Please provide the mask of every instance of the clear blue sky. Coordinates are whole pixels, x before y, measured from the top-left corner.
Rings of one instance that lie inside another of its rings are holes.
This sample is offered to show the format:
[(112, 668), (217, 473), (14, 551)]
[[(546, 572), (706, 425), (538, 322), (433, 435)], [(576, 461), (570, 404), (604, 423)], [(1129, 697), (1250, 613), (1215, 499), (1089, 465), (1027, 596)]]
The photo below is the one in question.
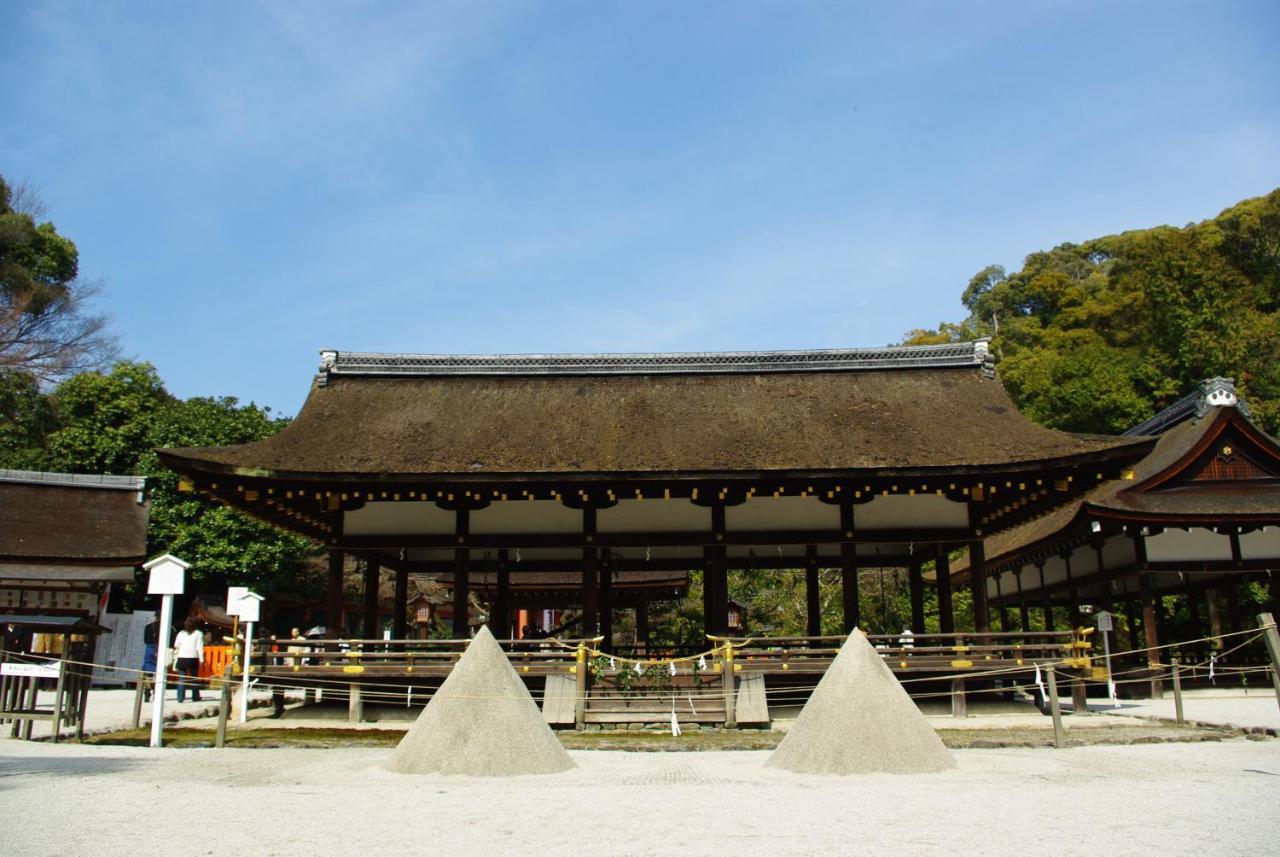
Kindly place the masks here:
[(906, 330), (962, 317), (958, 297), (971, 275), (991, 262), (1016, 267), (1027, 253), (1128, 228), (1191, 222), (1280, 185), (1280, 2), (1009, 3), (563, 2), (0, 3), (0, 174), (36, 185), (60, 230), (80, 246), (83, 275), (101, 278), (127, 355), (154, 362), (176, 395), (233, 395), (296, 413), (322, 348), (422, 352), (482, 352), (766, 349), (890, 344)]

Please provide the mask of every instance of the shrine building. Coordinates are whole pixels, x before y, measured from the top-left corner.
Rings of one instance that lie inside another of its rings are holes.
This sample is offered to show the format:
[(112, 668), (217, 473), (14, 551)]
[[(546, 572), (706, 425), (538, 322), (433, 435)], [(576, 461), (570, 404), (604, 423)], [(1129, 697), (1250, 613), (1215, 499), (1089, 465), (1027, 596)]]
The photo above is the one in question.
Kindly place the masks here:
[[(954, 630), (947, 552), (968, 545), (976, 631), (990, 630), (984, 548), (1000, 533), (1078, 502), (1101, 484), (1126, 478), (1157, 441), (1149, 437), (1103, 437), (1058, 432), (1034, 424), (1016, 409), (996, 376), (986, 340), (941, 345), (778, 352), (486, 356), (375, 354), (326, 350), (302, 412), (277, 436), (236, 447), (161, 449), (161, 461), (181, 475), (183, 488), (325, 544), (330, 554), (329, 625), (341, 628), (343, 556), (363, 558), (375, 611), (378, 569), (392, 569), (400, 593), (414, 573), (449, 577), (456, 636), (465, 636), (469, 593), (478, 584), (492, 594), (492, 628), (499, 638), (512, 636), (511, 576), (518, 571), (523, 588), (538, 574), (582, 608), (584, 636), (596, 631), (611, 645), (620, 574), (648, 573), (703, 571), (706, 632), (724, 633), (730, 617), (727, 568), (805, 568), (808, 573), (808, 633), (819, 635), (818, 569), (841, 569), (843, 629), (859, 624), (858, 572), (885, 566), (910, 568), (914, 612), (921, 599), (921, 564), (936, 559), (941, 631)], [(394, 628), (403, 637), (405, 598), (397, 598)]]

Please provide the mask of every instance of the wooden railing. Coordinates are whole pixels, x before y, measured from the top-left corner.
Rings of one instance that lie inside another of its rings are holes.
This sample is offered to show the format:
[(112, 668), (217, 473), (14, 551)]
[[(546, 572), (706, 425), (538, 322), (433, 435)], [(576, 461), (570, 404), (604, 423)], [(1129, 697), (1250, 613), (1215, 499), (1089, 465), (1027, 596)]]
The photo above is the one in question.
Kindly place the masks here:
[[(1067, 662), (1068, 666), (1085, 667), (1091, 654), (1090, 629), (1073, 631), (1045, 632), (868, 635), (868, 639), (895, 672), (970, 672)], [(769, 637), (727, 638), (735, 647), (737, 659), (743, 671), (766, 673), (821, 670), (834, 658), (846, 638), (842, 636), (820, 637)]]
[[(1083, 669), (1089, 665), (1091, 654), (1090, 628), (1073, 631), (1022, 633), (978, 633), (899, 635), (872, 635), (868, 638), (894, 672), (976, 672), (1056, 663)], [(466, 648), (469, 640), (325, 640), (281, 640), (254, 646), (253, 671), (265, 674), (380, 676), (445, 676)], [(720, 662), (719, 647), (732, 642), (738, 673), (824, 672), (846, 638), (842, 636), (712, 638), (707, 645), (713, 666)], [(576, 663), (578, 640), (499, 640), (515, 669), (523, 675), (541, 676), (562, 671)], [(662, 656), (654, 654), (653, 662), (664, 662)]]
[[(469, 640), (358, 640), (323, 639), (319, 640), (284, 640), (255, 646), (252, 662), (253, 671), (265, 674), (330, 674), (361, 675), (369, 677), (419, 675), (430, 677), (447, 675), (467, 647)], [(522, 674), (541, 675), (563, 670), (576, 662), (576, 640), (553, 641), (552, 640), (499, 640), (516, 670)]]

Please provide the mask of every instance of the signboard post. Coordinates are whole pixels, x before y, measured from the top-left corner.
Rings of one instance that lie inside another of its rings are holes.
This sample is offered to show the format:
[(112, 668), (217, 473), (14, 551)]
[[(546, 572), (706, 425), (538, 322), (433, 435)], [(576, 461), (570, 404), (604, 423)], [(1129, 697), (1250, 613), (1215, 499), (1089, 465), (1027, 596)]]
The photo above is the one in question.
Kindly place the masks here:
[(228, 613), (236, 617), (245, 623), (245, 631), (243, 655), (243, 671), (239, 721), (242, 725), (247, 722), (247, 716), (253, 632), (253, 624), (259, 620), (259, 606), (263, 597), (243, 587), (228, 587)]
[(1114, 629), (1112, 614), (1105, 610), (1096, 613), (1095, 620), (1103, 641), (1109, 696), (1114, 707), (1119, 708), (1119, 703), (1116, 697), (1116, 686), (1112, 676), (1112, 669), (1109, 642), (1109, 635)]
[(158, 633), (156, 668), (151, 722), (150, 747), (162, 747), (163, 713), (167, 671), (167, 657), (170, 646), (170, 635), (173, 607), (173, 596), (184, 592), (185, 571), (190, 568), (190, 564), (168, 553), (144, 564), (143, 568), (149, 572), (148, 594), (162, 596)]

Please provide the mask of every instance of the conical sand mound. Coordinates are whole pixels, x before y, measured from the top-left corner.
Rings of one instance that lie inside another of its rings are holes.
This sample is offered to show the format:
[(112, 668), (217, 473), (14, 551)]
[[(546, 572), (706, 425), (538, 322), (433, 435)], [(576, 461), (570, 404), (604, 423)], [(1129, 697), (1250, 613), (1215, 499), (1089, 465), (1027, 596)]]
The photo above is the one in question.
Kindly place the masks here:
[(840, 775), (883, 772), (905, 774), (937, 772), (955, 767), (953, 758), (909, 696), (861, 631), (854, 629), (787, 734), (765, 764), (795, 772)]
[(435, 773), (480, 776), (505, 776), (558, 773), (576, 766), (545, 721), (539, 709), (488, 628), (483, 626), (394, 752), (387, 767), (394, 772), (420, 774)]

